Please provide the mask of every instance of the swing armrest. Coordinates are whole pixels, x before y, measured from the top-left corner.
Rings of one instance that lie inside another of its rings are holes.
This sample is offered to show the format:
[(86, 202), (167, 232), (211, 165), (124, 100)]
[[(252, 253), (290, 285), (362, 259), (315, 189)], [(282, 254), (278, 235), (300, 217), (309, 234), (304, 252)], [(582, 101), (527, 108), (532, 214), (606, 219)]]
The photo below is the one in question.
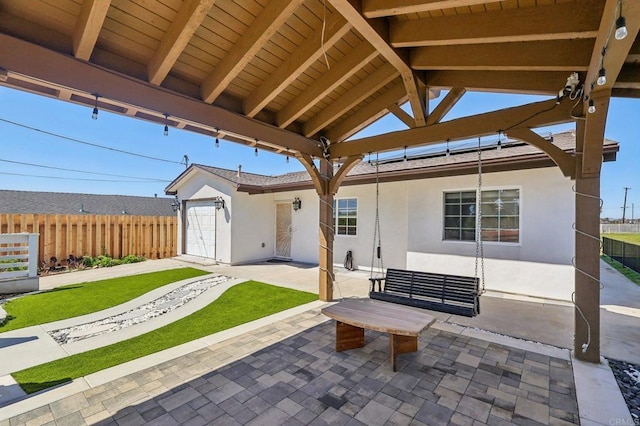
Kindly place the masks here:
[(370, 292), (372, 292), (376, 291), (375, 288), (376, 282), (378, 285), (378, 291), (381, 292), (382, 292), (382, 281), (384, 281), (386, 277), (379, 277), (375, 278), (369, 278), (369, 280), (371, 283)]

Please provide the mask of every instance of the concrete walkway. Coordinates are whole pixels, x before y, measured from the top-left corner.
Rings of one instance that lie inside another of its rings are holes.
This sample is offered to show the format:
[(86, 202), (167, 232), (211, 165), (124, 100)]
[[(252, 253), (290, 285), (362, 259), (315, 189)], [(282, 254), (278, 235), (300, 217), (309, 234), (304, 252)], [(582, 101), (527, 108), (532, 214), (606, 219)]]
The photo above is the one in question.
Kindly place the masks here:
[[(571, 348), (573, 335), (573, 309), (571, 305), (557, 301), (513, 295), (488, 293), (481, 298), (482, 314), (473, 319), (438, 313), (439, 322), (434, 328), (446, 333), (463, 334), (484, 342), (500, 339), (500, 344), (513, 348), (528, 345), (526, 350), (537, 353), (550, 350), (553, 357), (570, 360), (569, 352), (554, 348)], [(71, 397), (79, 400), (79, 395), (95, 395), (95, 389), (107, 384), (117, 377), (137, 377), (135, 371), (158, 368), (154, 366), (172, 359), (179, 360), (186, 353), (205, 348), (213, 351), (215, 345), (226, 346), (223, 342), (256, 329), (255, 323), (244, 330), (235, 330), (230, 334), (201, 342), (134, 362), (115, 371), (106, 371), (84, 379), (0, 409), (0, 426), (5, 426), (1, 420), (27, 412), (23, 417), (13, 417), (11, 424), (20, 424), (19, 419), (35, 420), (38, 413), (49, 412), (41, 419), (50, 418), (61, 421), (63, 410), (56, 413), (57, 400)], [(602, 280), (605, 286), (602, 292), (602, 352), (605, 356), (640, 364), (640, 305), (639, 288), (603, 263), (602, 268)], [(608, 368), (572, 361), (573, 372), (580, 375), (575, 386), (582, 424), (606, 423), (607, 415), (626, 420), (625, 407), (620, 405), (621, 398)], [(281, 263), (264, 263), (244, 266), (189, 265), (210, 271), (242, 279), (253, 279), (317, 293), (318, 268), (313, 266)], [(41, 287), (52, 288), (61, 285), (188, 265), (178, 258), (96, 270), (78, 272), (41, 278)], [(339, 297), (366, 296), (368, 291), (367, 273), (338, 270), (334, 296)], [(265, 335), (259, 340), (263, 343), (280, 342), (285, 336), (276, 331), (281, 319), (264, 320)], [(189, 375), (181, 374), (179, 379), (173, 378), (163, 385), (170, 394), (181, 391), (184, 387), (178, 385), (201, 376), (191, 370)], [(119, 403), (101, 412), (101, 418), (108, 419), (129, 412), (123, 408), (134, 401), (123, 396)], [(85, 409), (80, 424), (100, 420)], [(155, 392), (137, 395), (144, 400), (158, 402)], [(327, 319), (320, 316), (316, 322), (310, 322), (296, 332), (301, 332), (314, 324), (323, 323)], [(127, 394), (132, 388), (127, 384), (119, 391)], [(178, 369), (167, 364), (172, 374), (177, 375)], [(0, 358), (6, 359), (4, 349), (0, 347)], [(28, 342), (10, 346), (26, 348)], [(227, 365), (229, 361), (218, 360), (218, 366)], [(306, 317), (303, 312), (289, 314)], [(502, 335), (512, 336), (522, 340), (514, 340)], [(247, 354), (256, 348), (249, 345)], [(525, 341), (545, 343), (551, 347)], [(612, 387), (604, 393), (607, 383)], [(608, 403), (603, 406), (603, 395)], [(115, 396), (113, 388), (108, 395)], [(511, 421), (515, 412), (512, 406)]]

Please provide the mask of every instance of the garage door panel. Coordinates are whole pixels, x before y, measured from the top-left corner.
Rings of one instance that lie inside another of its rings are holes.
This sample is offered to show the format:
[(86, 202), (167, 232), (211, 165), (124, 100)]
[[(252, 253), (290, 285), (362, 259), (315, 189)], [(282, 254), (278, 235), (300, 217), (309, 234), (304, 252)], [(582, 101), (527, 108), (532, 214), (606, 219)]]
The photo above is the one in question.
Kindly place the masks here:
[(212, 201), (186, 202), (186, 254), (191, 255), (210, 258), (214, 258), (215, 254), (215, 208)]

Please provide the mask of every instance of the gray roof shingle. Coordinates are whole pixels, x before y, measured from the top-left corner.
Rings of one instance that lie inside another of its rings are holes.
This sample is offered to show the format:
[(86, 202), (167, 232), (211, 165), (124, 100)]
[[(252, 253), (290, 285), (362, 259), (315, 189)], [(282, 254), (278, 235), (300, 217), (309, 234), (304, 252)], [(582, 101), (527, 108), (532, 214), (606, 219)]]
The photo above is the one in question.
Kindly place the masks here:
[(117, 195), (106, 195), (71, 193), (43, 192), (6, 190), (0, 190), (0, 213), (17, 214), (78, 214), (121, 215), (125, 210), (127, 215), (162, 216), (174, 216), (175, 214), (171, 205), (173, 201), (171, 198), (163, 198)]

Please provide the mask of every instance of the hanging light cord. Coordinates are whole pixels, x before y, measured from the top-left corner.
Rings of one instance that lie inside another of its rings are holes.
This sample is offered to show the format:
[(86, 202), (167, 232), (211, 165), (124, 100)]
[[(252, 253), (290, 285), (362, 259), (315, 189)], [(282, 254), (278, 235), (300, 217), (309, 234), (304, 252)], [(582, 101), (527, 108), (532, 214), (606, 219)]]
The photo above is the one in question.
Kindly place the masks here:
[(89, 142), (84, 141), (70, 137), (58, 134), (33, 127), (6, 119), (0, 118), (0, 121), (20, 127), (45, 134), (51, 136), (70, 141), (98, 148), (112, 151), (143, 158), (170, 163), (183, 165), (183, 163), (181, 162), (164, 159), (135, 153), (101, 145)]
[(324, 44), (325, 33), (326, 25), (326, 0), (323, 0), (323, 18), (321, 34), (321, 47), (326, 64), (328, 69), (330, 70), (330, 66), (326, 52), (326, 50)]

